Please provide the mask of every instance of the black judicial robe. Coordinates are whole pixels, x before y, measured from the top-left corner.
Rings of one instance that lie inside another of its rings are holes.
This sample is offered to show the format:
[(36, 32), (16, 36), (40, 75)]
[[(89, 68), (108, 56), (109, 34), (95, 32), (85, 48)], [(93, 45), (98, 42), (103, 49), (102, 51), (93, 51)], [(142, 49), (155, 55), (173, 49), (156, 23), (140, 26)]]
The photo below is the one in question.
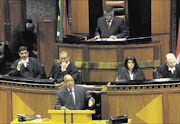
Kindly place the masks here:
[(73, 78), (75, 81), (75, 83), (79, 83), (79, 79), (80, 81), (78, 74), (79, 76), (79, 72), (77, 67), (71, 62), (70, 63), (66, 69), (66, 71), (62, 72), (60, 64), (60, 61), (59, 63), (55, 63), (52, 68), (48, 77), (48, 78), (52, 78), (56, 81), (54, 82), (60, 83), (64, 81), (64, 77), (66, 74), (70, 74)]
[[(124, 67), (120, 67), (119, 69), (118, 67), (116, 78), (116, 80), (131, 80), (130, 77), (128, 70)], [(141, 69), (137, 69), (132, 73), (134, 73), (133, 76), (133, 80), (146, 80), (146, 78), (143, 71)]]
[(23, 64), (21, 67), (19, 72), (17, 69), (18, 62), (22, 59), (19, 59), (13, 62), (12, 66), (11, 64), (9, 75), (12, 76), (22, 77), (33, 78), (46, 78), (46, 75), (43, 67), (37, 59), (32, 57), (29, 57), (29, 62), (26, 68), (25, 68)]
[(165, 64), (163, 64), (158, 67), (157, 68), (156, 76), (153, 78), (157, 78), (155, 79), (160, 78), (180, 78), (180, 65), (178, 64), (176, 64), (174, 73), (172, 75), (171, 71), (168, 70), (168, 68), (167, 63)]

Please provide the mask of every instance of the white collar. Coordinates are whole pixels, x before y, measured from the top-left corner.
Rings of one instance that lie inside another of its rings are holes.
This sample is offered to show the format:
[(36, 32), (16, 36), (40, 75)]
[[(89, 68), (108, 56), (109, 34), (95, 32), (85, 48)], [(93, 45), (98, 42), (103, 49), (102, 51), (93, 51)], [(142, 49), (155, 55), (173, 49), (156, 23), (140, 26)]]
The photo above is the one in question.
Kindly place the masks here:
[(66, 69), (70, 63), (70, 61), (69, 60), (67, 64), (66, 65)]
[(106, 20), (107, 24), (109, 22), (111, 24), (113, 20), (113, 17), (110, 21)]
[[(74, 86), (71, 90), (73, 93), (74, 91)], [(70, 89), (68, 88), (66, 89), (70, 92)]]
[(22, 63), (23, 61), (24, 67), (28, 67), (27, 66), (29, 62), (29, 57), (26, 58), (28, 59), (22, 60), (24, 59), (21, 59)]
[(172, 68), (170, 67), (169, 66), (167, 63), (168, 69), (168, 71), (171, 71), (172, 73), (173, 74), (175, 70), (175, 67)]

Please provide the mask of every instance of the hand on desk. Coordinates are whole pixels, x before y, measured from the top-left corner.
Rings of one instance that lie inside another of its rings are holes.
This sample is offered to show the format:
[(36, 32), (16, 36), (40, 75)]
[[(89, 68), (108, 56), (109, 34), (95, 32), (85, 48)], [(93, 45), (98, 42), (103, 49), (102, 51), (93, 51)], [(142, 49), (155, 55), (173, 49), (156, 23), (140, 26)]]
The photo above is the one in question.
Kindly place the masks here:
[(96, 40), (100, 39), (100, 36), (98, 35), (94, 37), (94, 40)]
[(63, 106), (59, 109), (62, 110), (70, 110), (68, 109), (64, 106)]
[(117, 37), (113, 35), (112, 35), (108, 38), (113, 39), (117, 39)]

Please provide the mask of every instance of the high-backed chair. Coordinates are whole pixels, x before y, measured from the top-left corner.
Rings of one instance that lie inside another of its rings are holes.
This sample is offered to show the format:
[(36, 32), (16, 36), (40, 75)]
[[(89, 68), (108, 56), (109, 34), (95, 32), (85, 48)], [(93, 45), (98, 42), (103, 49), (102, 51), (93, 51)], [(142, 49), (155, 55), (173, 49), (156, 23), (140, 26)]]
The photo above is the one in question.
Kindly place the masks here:
[(105, 6), (104, 4), (105, 7), (110, 6), (114, 8), (114, 15), (118, 17), (123, 18), (125, 20), (126, 20), (125, 15), (125, 0), (105, 0), (104, 2)]
[(89, 90), (86, 92), (90, 93), (95, 100), (95, 104), (93, 108), (96, 112), (96, 113), (92, 115), (92, 119), (95, 120), (101, 120), (102, 119), (101, 106), (101, 91), (91, 91)]

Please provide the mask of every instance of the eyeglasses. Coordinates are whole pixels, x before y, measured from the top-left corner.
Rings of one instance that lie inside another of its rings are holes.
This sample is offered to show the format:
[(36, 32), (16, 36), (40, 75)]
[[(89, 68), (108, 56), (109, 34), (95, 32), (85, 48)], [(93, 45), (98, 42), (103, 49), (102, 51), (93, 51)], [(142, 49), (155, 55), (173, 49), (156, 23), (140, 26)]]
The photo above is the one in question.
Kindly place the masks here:
[(108, 18), (113, 17), (113, 15), (106, 15), (103, 17)]

